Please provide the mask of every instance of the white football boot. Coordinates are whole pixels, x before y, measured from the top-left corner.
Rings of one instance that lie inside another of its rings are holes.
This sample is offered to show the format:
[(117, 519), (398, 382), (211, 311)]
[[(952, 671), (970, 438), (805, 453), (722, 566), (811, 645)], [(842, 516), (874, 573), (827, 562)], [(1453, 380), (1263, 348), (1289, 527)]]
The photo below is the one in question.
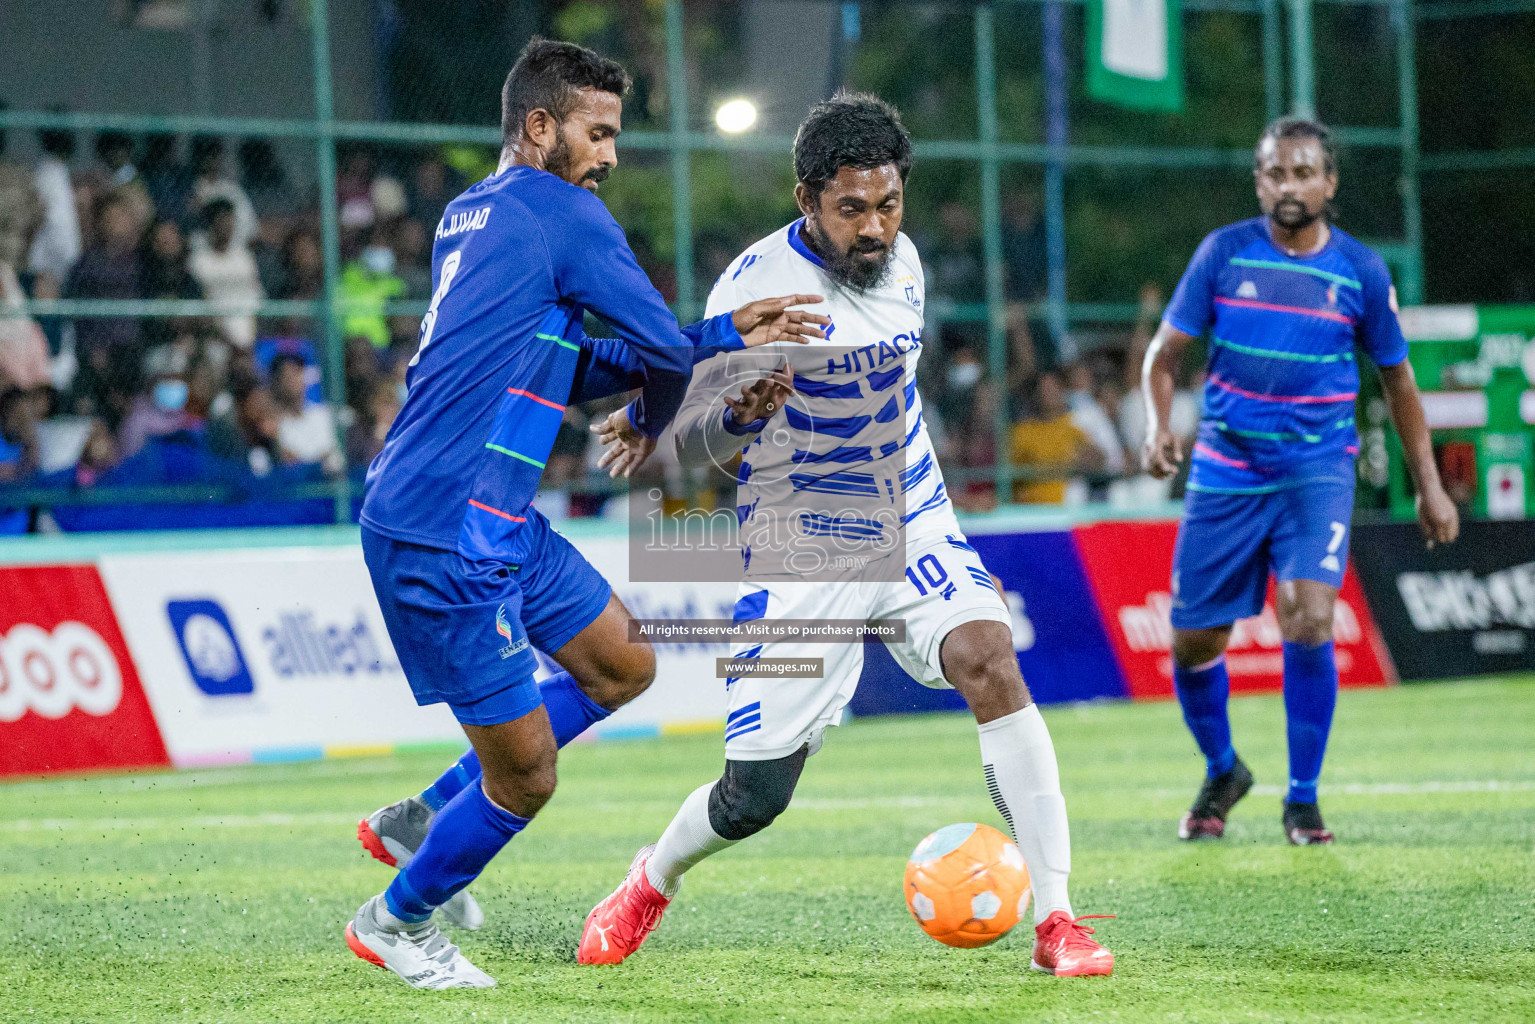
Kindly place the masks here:
[(372, 898), (360, 908), (345, 930), (346, 944), (359, 958), (396, 974), (413, 987), (425, 989), (469, 988), (487, 988), (496, 985), (496, 981), (475, 966), (445, 937), (437, 926), (430, 921), (400, 929), (386, 927), (380, 920), (381, 913), (391, 918), (380, 894)]
[[(424, 840), (436, 813), (418, 796), (414, 796), (379, 809), (358, 824), (358, 838), (369, 854), (387, 865), (403, 870)], [(451, 925), (468, 930), (478, 930), (484, 923), (484, 912), (466, 888), (457, 893), (439, 908), (438, 912)]]

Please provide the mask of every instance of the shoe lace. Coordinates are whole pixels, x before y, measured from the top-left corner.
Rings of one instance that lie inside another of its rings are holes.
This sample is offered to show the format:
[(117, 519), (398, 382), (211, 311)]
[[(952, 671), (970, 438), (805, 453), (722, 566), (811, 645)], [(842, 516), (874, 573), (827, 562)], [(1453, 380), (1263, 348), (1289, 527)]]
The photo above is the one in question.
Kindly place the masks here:
[(1118, 915), (1110, 914), (1099, 914), (1097, 915), (1081, 915), (1070, 920), (1068, 925), (1072, 930), (1071, 938), (1080, 939), (1095, 933), (1095, 928), (1079, 923), (1085, 920), (1096, 919), (1115, 919)]
[(445, 965), (451, 963), (459, 952), (458, 947), (449, 941), (439, 928), (433, 923), (429, 922), (426, 927), (407, 934), (412, 942), (420, 947), (423, 957)]

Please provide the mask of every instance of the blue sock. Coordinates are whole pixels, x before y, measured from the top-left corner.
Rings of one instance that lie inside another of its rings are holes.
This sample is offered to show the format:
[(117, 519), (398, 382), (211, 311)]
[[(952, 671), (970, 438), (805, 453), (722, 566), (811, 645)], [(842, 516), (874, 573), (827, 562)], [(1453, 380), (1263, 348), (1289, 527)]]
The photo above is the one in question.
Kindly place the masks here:
[(384, 894), (390, 913), (408, 922), (425, 921), (435, 909), (476, 878), (490, 861), (530, 820), (498, 807), (485, 794), (481, 785), (475, 784), (465, 788), (437, 814), (424, 842), (404, 869), (399, 872)]
[(612, 712), (593, 701), (579, 686), (568, 672), (560, 672), (538, 683), (546, 710), (548, 714), (558, 747), (563, 747), (580, 735), (590, 726), (609, 717)]
[[(609, 717), (612, 712), (591, 700), (568, 672), (559, 672), (538, 684), (558, 747), (565, 746), (592, 725)], [(471, 749), (437, 780), (420, 794), (422, 800), (435, 811), (439, 811), (465, 787), (481, 777), (481, 768), (476, 753)]]
[(477, 782), (481, 774), (481, 768), (476, 752), (472, 748), (440, 777), (420, 794), (421, 799), (434, 811), (440, 811), (460, 792), (473, 782)]
[(1229, 680), (1224, 656), (1208, 664), (1194, 668), (1174, 667), (1174, 682), (1185, 720), (1207, 762), (1207, 774), (1212, 778), (1229, 771), (1235, 763), (1236, 755), (1232, 745), (1228, 711)]
[(1338, 693), (1338, 676), (1332, 641), (1312, 647), (1286, 641), (1283, 646), (1284, 687), (1290, 771), (1290, 778), (1287, 802), (1316, 803), (1316, 791)]

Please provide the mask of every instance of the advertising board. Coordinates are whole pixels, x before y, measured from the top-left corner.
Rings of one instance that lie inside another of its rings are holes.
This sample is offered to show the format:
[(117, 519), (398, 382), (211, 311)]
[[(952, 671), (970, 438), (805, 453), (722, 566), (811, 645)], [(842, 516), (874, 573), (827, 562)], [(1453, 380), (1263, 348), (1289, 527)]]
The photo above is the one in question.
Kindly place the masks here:
[[(1173, 696), (1170, 572), (1178, 524), (1171, 522), (1105, 522), (1078, 527), (1075, 533), (1103, 620), (1127, 680), (1129, 696), (1141, 700)], [(1393, 678), (1389, 660), (1353, 569), (1347, 573), (1335, 610), (1334, 629), (1340, 684), (1347, 686), (1382, 685)], [(1274, 692), (1282, 688), (1282, 642), (1271, 583), (1267, 600), (1260, 615), (1237, 621), (1226, 653), (1232, 692)], [(1362, 534), (1355, 539), (1355, 550), (1363, 546)]]
[(0, 775), (158, 766), (167, 764), (167, 752), (101, 580), (94, 565), (0, 567)]
[(1402, 679), (1439, 679), (1535, 669), (1535, 528), (1529, 522), (1495, 522), (1464, 520), (1457, 542), (1428, 549), (1416, 524), (1406, 523), (1357, 526), (1353, 559)]

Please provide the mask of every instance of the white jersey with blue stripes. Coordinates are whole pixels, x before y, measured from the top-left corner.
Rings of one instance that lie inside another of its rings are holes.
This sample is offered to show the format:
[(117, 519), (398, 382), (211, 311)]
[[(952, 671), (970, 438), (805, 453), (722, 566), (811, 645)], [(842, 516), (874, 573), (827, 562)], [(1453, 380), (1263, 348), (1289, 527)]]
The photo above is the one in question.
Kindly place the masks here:
[[(785, 343), (723, 354), (696, 367), (692, 386), (672, 428), (679, 460), (685, 465), (724, 467), (739, 450), (737, 511), (744, 539), (761, 516), (797, 519), (799, 530), (848, 542), (908, 541), (913, 533), (961, 536), (924, 421), (915, 379), (924, 323), (924, 277), (918, 254), (908, 236), (898, 235), (885, 279), (873, 288), (859, 292), (834, 282), (800, 236), (801, 220), (753, 244), (730, 264), (712, 290), (706, 308), (712, 316), (760, 299), (796, 293), (823, 295), (825, 302), (809, 309), (832, 319), (828, 339), (807, 344)], [(793, 368), (795, 394), (768, 420), (736, 425), (722, 399), (786, 363)], [(787, 572), (770, 557), (754, 561), (750, 549), (745, 552), (747, 576)]]

